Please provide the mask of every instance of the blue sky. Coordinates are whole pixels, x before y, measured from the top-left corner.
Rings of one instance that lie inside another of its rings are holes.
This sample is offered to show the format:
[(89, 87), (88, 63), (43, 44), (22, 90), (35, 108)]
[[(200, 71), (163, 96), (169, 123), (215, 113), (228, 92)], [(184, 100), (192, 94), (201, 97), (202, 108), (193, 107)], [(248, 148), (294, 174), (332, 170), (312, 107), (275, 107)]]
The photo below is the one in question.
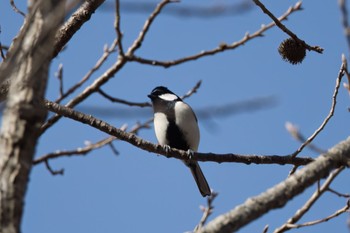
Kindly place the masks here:
[[(285, 123), (289, 121), (297, 125), (307, 138), (317, 129), (329, 112), (336, 79), (341, 63), (342, 52), (349, 58), (349, 53), (340, 19), (341, 15), (336, 1), (325, 1), (320, 4), (306, 0), (303, 4), (304, 11), (294, 12), (284, 24), (310, 45), (318, 45), (326, 49), (322, 55), (310, 51), (301, 65), (292, 65), (283, 61), (277, 51), (280, 42), (289, 37), (276, 27), (268, 30), (263, 37), (254, 39), (237, 49), (169, 68), (156, 67), (134, 63), (129, 63), (104, 86), (103, 90), (116, 97), (139, 102), (148, 101), (147, 95), (155, 86), (163, 85), (182, 96), (201, 79), (202, 85), (198, 92), (186, 100), (195, 110), (258, 98), (272, 96), (277, 103), (273, 107), (221, 117), (215, 116), (209, 120), (199, 118), (201, 133), (200, 152), (253, 154), (266, 155), (270, 154), (285, 155), (293, 152), (300, 146), (285, 129)], [(84, 157), (80, 156), (56, 159), (49, 162), (54, 169), (65, 168), (64, 176), (52, 176), (43, 164), (34, 167), (31, 174), (26, 198), (22, 227), (23, 233), (92, 232), (183, 232), (193, 230), (202, 214), (198, 206), (206, 204), (206, 200), (200, 195), (188, 169), (179, 161), (158, 156), (134, 147), (117, 140), (114, 144), (120, 154), (116, 157), (108, 147), (93, 152)], [(252, 33), (272, 21), (254, 5), (249, 11), (237, 15), (211, 18), (179, 17), (162, 14), (155, 20), (141, 47), (136, 54), (150, 59), (171, 60), (211, 49), (223, 42), (230, 43), (240, 40), (246, 32)], [(54, 75), (60, 62), (64, 68), (64, 85), (66, 89), (81, 79), (96, 62), (101, 55), (105, 44), (111, 44), (115, 37), (113, 1), (107, 1), (110, 5), (98, 10), (69, 43), (66, 49), (52, 62), (47, 97), (53, 101), (58, 95), (58, 82)], [(255, 196), (285, 179), (292, 166), (266, 165), (248, 165), (233, 163), (218, 164), (207, 162), (200, 164), (211, 188), (220, 193), (214, 203), (215, 208), (212, 218), (226, 212), (250, 197)], [(36, 158), (51, 151), (83, 147), (86, 141), (97, 142), (108, 135), (68, 119), (62, 119), (42, 136), (37, 149)], [(113, 104), (94, 94), (77, 108), (119, 127), (126, 123), (131, 127), (138, 122), (144, 122), (152, 116), (151, 109), (142, 109)], [(349, 136), (349, 94), (341, 87), (334, 117), (313, 143), (325, 150)], [(261, 232), (268, 223), (271, 232), (286, 221), (310, 196), (317, 186), (313, 186), (281, 208), (273, 211), (243, 228), (239, 232)], [(8, 1), (0, 1), (1, 44), (8, 45), (16, 34), (23, 22), (23, 17), (13, 12)], [(328, 216), (345, 205), (345, 200), (327, 192), (300, 222), (310, 221)], [(121, 11), (121, 23), (125, 50), (137, 36), (149, 14), (138, 14)], [(347, 232), (346, 222), (349, 214), (345, 214), (337, 218), (317, 226), (293, 231), (306, 232)], [(340, 174), (331, 187), (340, 192), (349, 193), (349, 169)], [(297, 1), (263, 2), (278, 17)], [(149, 141), (157, 142), (152, 128), (140, 131), (139, 136)], [(113, 54), (106, 63), (92, 78), (97, 78), (116, 60)], [(197, 1), (190, 0), (171, 5), (171, 8), (199, 5)], [(226, 5), (231, 1), (207, 1), (201, 1), (201, 6)], [(315, 152), (305, 149), (300, 156), (318, 156)], [(18, 0), (18, 7), (24, 11), (25, 6)], [(125, 108), (131, 113), (125, 118)]]

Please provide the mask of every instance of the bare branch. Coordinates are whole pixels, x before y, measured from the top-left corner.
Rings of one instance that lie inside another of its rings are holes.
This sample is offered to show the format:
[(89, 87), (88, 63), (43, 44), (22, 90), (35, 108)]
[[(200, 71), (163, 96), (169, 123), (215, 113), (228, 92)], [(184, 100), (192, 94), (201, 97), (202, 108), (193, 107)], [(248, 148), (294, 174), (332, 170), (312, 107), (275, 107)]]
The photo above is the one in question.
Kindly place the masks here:
[[(96, 91), (119, 71), (125, 65), (127, 61), (124, 56), (119, 56), (118, 60), (105, 72), (81, 93), (76, 97), (67, 103), (65, 107), (74, 107)], [(128, 48), (127, 56), (131, 56), (140, 46), (147, 32), (156, 16), (159, 14), (161, 10), (166, 4), (175, 1), (169, 0), (163, 0), (156, 8), (154, 11), (146, 21), (142, 30), (137, 38), (132, 45)], [(56, 115), (50, 118), (41, 128), (41, 133), (43, 133), (50, 127), (58, 121), (62, 117), (56, 114)]]
[(346, 61), (344, 55), (342, 57), (342, 63), (339, 71), (338, 76), (336, 80), (336, 84), (334, 90), (333, 96), (332, 97), (332, 101), (331, 108), (329, 113), (317, 130), (292, 154), (292, 157), (296, 157), (304, 148), (306, 146), (313, 141), (316, 136), (321, 132), (332, 117), (334, 114), (335, 109), (337, 101), (337, 97), (341, 81), (345, 73), (346, 65)]
[(84, 77), (77, 83), (70, 88), (63, 94), (57, 99), (56, 98), (55, 102), (60, 103), (60, 102), (71, 94), (89, 80), (92, 75), (101, 67), (112, 53), (115, 52), (115, 49), (118, 43), (118, 39), (114, 40), (110, 47), (105, 46), (104, 51), (102, 55), (98, 60), (94, 66), (94, 67), (90, 69)]
[(294, 228), (298, 228), (315, 225), (324, 222), (326, 222), (346, 212), (350, 209), (350, 200), (348, 200), (346, 206), (345, 206), (341, 209), (340, 209), (331, 215), (327, 217), (322, 219), (309, 222), (308, 222), (301, 224), (288, 224), (288, 226), (290, 229)]
[[(290, 122), (286, 122), (285, 126), (287, 130), (292, 136), (293, 138), (302, 143), (306, 143), (305, 142), (307, 139), (302, 134), (296, 125), (295, 125)], [(325, 153), (325, 150), (322, 149), (318, 147), (311, 143), (307, 144), (308, 148), (320, 154)]]
[(124, 104), (130, 106), (146, 107), (150, 107), (152, 105), (148, 102), (140, 102), (140, 103), (128, 101), (118, 98), (113, 97), (109, 95), (100, 89), (98, 89), (98, 93), (105, 98), (114, 103), (119, 103)]
[(11, 4), (13, 10), (17, 13), (23, 16), (24, 17), (26, 17), (25, 13), (18, 9), (15, 4), (14, 1), (15, 0), (10, 0), (10, 4)]
[(64, 169), (57, 170), (53, 170), (51, 166), (50, 165), (48, 160), (45, 160), (44, 162), (47, 169), (51, 174), (52, 175), (63, 175), (64, 173)]
[(3, 50), (4, 47), (2, 45), (0, 41), (0, 55), (4, 62), (5, 58), (6, 58), (4, 53)]
[(328, 190), (330, 192), (338, 196), (338, 197), (349, 198), (350, 198), (350, 194), (347, 194), (341, 193), (337, 191), (336, 191), (333, 189), (329, 187)]
[[(2, 45), (1, 40), (0, 43), (0, 55), (3, 61), (7, 58), (6, 57), (3, 50), (7, 50), (9, 48), (7, 47)], [(2, 31), (1, 30), (1, 24), (0, 27), (0, 35)]]
[[(238, 47), (243, 45), (249, 41), (255, 38), (263, 36), (264, 32), (275, 26), (274, 22), (269, 23), (271, 24), (266, 25), (262, 25), (261, 28), (252, 34), (246, 33), (244, 37), (240, 40), (229, 44), (224, 43), (215, 48), (211, 50), (206, 50), (196, 54), (188, 56), (178, 59), (170, 61), (159, 61), (152, 59), (147, 59), (134, 55), (127, 57), (131, 61), (138, 62), (142, 64), (157, 66), (161, 66), (166, 68), (184, 63), (190, 61), (196, 60), (203, 57), (217, 54), (228, 50), (232, 50)], [(289, 15), (296, 11), (301, 10), (301, 5), (302, 4), (298, 3), (288, 9), (278, 20), (281, 21), (286, 20)]]
[(142, 29), (139, 34), (139, 35), (130, 47), (127, 52), (127, 56), (132, 56), (136, 50), (140, 47), (151, 25), (154, 20), (159, 14), (165, 5), (166, 5), (173, 2), (178, 2), (175, 0), (162, 0), (164, 1), (160, 2), (154, 10), (146, 21)]
[(306, 214), (316, 201), (320, 198), (322, 194), (328, 190), (330, 185), (340, 172), (344, 170), (344, 166), (343, 166), (330, 173), (330, 174), (326, 181), (323, 183), (322, 187), (317, 188), (317, 189), (306, 203), (297, 211), (296, 212), (292, 218), (291, 218), (284, 224), (280, 227), (275, 230), (274, 233), (281, 233), (291, 229), (290, 226), (297, 222)]
[[(110, 95), (105, 92), (101, 89), (97, 89), (99, 90), (97, 91), (100, 95), (104, 97), (110, 101), (114, 103), (119, 103), (124, 104), (130, 106), (147, 107), (151, 107), (152, 105), (148, 102), (133, 102), (110, 96)], [(184, 95), (180, 98), (184, 99), (189, 97), (195, 93), (196, 93), (199, 88), (201, 84), (201, 80), (197, 82), (195, 86)]]
[(201, 219), (199, 223), (195, 228), (193, 232), (197, 232), (204, 226), (207, 221), (209, 217), (212, 213), (214, 208), (213, 203), (215, 199), (218, 195), (218, 193), (216, 192), (212, 192), (210, 196), (207, 197), (207, 205), (206, 207), (202, 206), (201, 207), (203, 214)]
[(242, 204), (236, 207), (228, 212), (217, 217), (208, 223), (200, 232), (203, 233), (213, 233), (215, 232), (226, 233), (238, 231), (242, 227), (265, 214), (269, 211), (273, 209), (281, 208), (294, 197), (303, 192), (308, 187), (329, 174), (333, 169), (346, 164), (350, 159), (350, 137), (331, 148), (326, 154), (320, 156), (313, 162), (307, 165), (296, 173), (290, 176), (285, 180), (257, 196), (250, 198)]
[(265, 225), (265, 226), (262, 233), (267, 233), (269, 229), (269, 225)]
[(350, 95), (350, 85), (349, 87), (350, 83), (350, 75), (348, 70), (347, 61), (344, 55), (343, 54), (343, 59), (345, 66), (344, 72), (347, 78), (348, 83), (343, 83), (343, 85), (347, 90)]
[(59, 64), (58, 70), (55, 74), (56, 78), (57, 77), (59, 81), (59, 95), (60, 97), (58, 98), (62, 98), (62, 97), (64, 93), (63, 80), (63, 65), (61, 64)]
[(120, 22), (120, 2), (121, 1), (117, 0), (115, 2), (115, 12), (116, 16), (115, 17), (115, 21), (114, 25), (117, 36), (117, 43), (119, 51), (119, 55), (122, 56), (124, 56), (124, 50), (122, 44), (122, 39), (123, 35), (121, 31)]
[(194, 87), (190, 90), (184, 95), (180, 98), (185, 99), (189, 97), (195, 93), (196, 93), (199, 88), (200, 88), (202, 81), (203, 80), (199, 80)]
[[(63, 48), (66, 44), (80, 28), (85, 22), (89, 20), (91, 16), (94, 12), (105, 0), (86, 0), (78, 10), (74, 13), (72, 15), (69, 19), (65, 24), (61, 26), (60, 30), (56, 34), (55, 44), (54, 47), (55, 47), (52, 57), (56, 57), (57, 55)], [(11, 80), (7, 79), (7, 80), (2, 79), (0, 82), (0, 102), (6, 99), (8, 88)], [(9, 77), (6, 74), (5, 77)]]
[(80, 29), (82, 25), (90, 19), (92, 15), (95, 11), (105, 0), (85, 0), (84, 2), (71, 16), (61, 27), (59, 31), (57, 32), (56, 36), (55, 47), (53, 55), (55, 58), (62, 49), (79, 29)]
[[(128, 133), (116, 128), (101, 120), (66, 107), (50, 101), (46, 100), (45, 103), (47, 109), (58, 114), (91, 126), (118, 138), (140, 148), (157, 154), (161, 154), (169, 158), (171, 157), (179, 159), (189, 159), (186, 151), (174, 149), (168, 150), (161, 146), (153, 144), (138, 137), (133, 134)], [(289, 156), (267, 155), (269, 156), (259, 155), (249, 155), (227, 154), (199, 153), (195, 152), (191, 158), (198, 161), (211, 161), (220, 163), (225, 162), (235, 162), (249, 164), (253, 163), (260, 164), (278, 164), (283, 165), (287, 164), (302, 165), (306, 165), (314, 160), (311, 158), (293, 158)]]
[(342, 24), (344, 29), (344, 33), (346, 37), (348, 45), (348, 49), (350, 49), (350, 29), (348, 19), (348, 12), (347, 7), (346, 0), (338, 0), (339, 5), (341, 13), (342, 20)]
[[(275, 17), (259, 0), (253, 0), (255, 4), (261, 8), (263, 12), (269, 16), (282, 31), (283, 31), (296, 41), (310, 51), (310, 50), (320, 53), (322, 53), (324, 49), (318, 46), (311, 46), (309, 45), (304, 41), (298, 38), (296, 34), (295, 34), (291, 31), (284, 25), (280, 22), (280, 20)], [(301, 2), (296, 3), (301, 5)]]
[[(92, 151), (96, 149), (98, 149), (107, 145), (111, 148), (112, 152), (116, 155), (120, 154), (119, 153), (116, 149), (112, 143), (113, 141), (117, 139), (115, 136), (111, 136), (92, 144), (90, 144), (83, 148), (79, 148), (74, 150), (62, 151), (58, 151), (44, 155), (34, 160), (33, 161), (33, 165), (36, 165), (45, 162), (45, 164), (48, 160), (57, 158), (61, 157), (78, 156), (85, 155)], [(138, 123), (128, 132), (132, 134), (137, 134), (140, 130), (145, 128), (149, 128), (149, 124), (153, 121), (153, 118), (150, 119), (141, 124)], [(120, 129), (122, 131), (126, 131), (127, 127), (127, 125), (123, 125)], [(47, 169), (52, 173), (52, 169)], [(61, 173), (59, 172), (53, 172), (56, 173)]]
[(33, 165), (36, 165), (40, 163), (48, 161), (50, 159), (52, 159), (65, 156), (73, 156), (81, 155), (79, 156), (85, 155), (90, 152), (94, 150), (102, 147), (109, 144), (110, 143), (117, 138), (113, 136), (109, 136), (111, 137), (106, 138), (95, 143), (90, 144), (82, 148), (78, 148), (74, 150), (66, 150), (58, 151), (44, 155), (38, 158), (33, 161)]
[(112, 142), (108, 144), (108, 145), (112, 151), (112, 153), (115, 153), (113, 154), (117, 156), (118, 154), (119, 156), (119, 152), (118, 151)]

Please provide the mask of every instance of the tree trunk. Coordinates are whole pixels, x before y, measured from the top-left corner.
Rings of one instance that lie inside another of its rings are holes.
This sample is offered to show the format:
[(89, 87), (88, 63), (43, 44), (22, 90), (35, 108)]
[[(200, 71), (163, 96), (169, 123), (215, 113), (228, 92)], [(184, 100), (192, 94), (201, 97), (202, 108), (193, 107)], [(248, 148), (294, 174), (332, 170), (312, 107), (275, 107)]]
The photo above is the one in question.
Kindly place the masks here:
[(47, 112), (44, 108), (42, 104), (44, 98), (50, 63), (54, 46), (54, 37), (58, 27), (62, 21), (64, 16), (64, 1), (58, 0), (40, 0), (33, 1), (20, 33), (9, 50), (7, 57), (0, 67), (0, 80), (9, 79), (11, 81), (5, 109), (3, 114), (2, 125), (0, 135), (0, 233), (11, 233), (20, 232), (20, 226), (23, 209), (24, 200), (28, 179), (37, 142), (39, 129), (46, 117)]

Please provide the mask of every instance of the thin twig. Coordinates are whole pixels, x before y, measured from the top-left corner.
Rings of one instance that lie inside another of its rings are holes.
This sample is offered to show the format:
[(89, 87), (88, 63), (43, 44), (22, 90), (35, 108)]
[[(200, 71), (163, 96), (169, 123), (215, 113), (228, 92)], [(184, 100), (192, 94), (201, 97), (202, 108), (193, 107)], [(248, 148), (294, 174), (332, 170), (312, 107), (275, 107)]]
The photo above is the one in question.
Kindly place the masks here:
[[(0, 55), (3, 61), (6, 59), (4, 58), (6, 58), (4, 53), (3, 50), (4, 46), (3, 48), (1, 41), (0, 44)], [(2, 33), (1, 26), (0, 24), (0, 35)]]
[(281, 233), (291, 229), (289, 226), (294, 224), (298, 221), (305, 215), (321, 196), (323, 193), (327, 191), (329, 187), (332, 182), (340, 173), (340, 172), (344, 170), (344, 166), (338, 168), (331, 173), (321, 187), (318, 187), (316, 190), (305, 204), (298, 210), (296, 212), (293, 217), (292, 217), (284, 224), (280, 227), (275, 230), (274, 233)]
[[(350, 75), (348, 71), (347, 63), (346, 59), (345, 62), (345, 67), (344, 72), (347, 78), (348, 83), (343, 83), (343, 85), (347, 90), (350, 95), (350, 85), (349, 87), (350, 83)], [(343, 58), (345, 59), (345, 57)]]
[(203, 80), (199, 80), (194, 87), (190, 90), (184, 95), (181, 97), (181, 99), (185, 99), (189, 97), (195, 93), (196, 93), (199, 88), (200, 88), (202, 81)]
[(73, 150), (66, 150), (58, 151), (44, 155), (34, 160), (33, 163), (34, 165), (47, 161), (47, 160), (65, 156), (68, 156), (85, 155), (93, 150), (100, 148), (108, 144), (117, 138), (113, 136), (110, 136), (106, 138), (95, 143), (90, 144), (82, 148), (78, 148)]
[[(118, 103), (125, 104), (129, 106), (147, 107), (151, 107), (152, 105), (148, 102), (133, 102), (110, 96), (110, 95), (105, 92), (101, 89), (97, 89), (99, 90), (97, 92), (105, 98), (114, 103)], [(200, 86), (202, 81), (201, 80), (197, 82), (195, 86), (184, 95), (180, 98), (185, 99), (196, 93)]]
[(44, 162), (47, 169), (52, 175), (63, 175), (64, 173), (64, 169), (57, 170), (53, 170), (50, 165), (48, 161), (49, 160), (45, 160)]
[[(120, 154), (119, 153), (112, 143), (112, 142), (116, 140), (117, 138), (113, 136), (110, 136), (97, 142), (92, 144), (91, 143), (83, 148), (73, 149), (75, 150), (58, 151), (50, 153), (49, 153), (38, 158), (33, 161), (33, 165), (35, 165), (39, 164), (43, 162), (47, 163), (48, 161), (49, 160), (59, 158), (61, 157), (78, 156), (86, 155), (94, 150), (101, 148), (107, 145), (111, 148), (112, 152), (116, 155)], [(141, 129), (150, 128), (149, 125), (150, 122), (153, 121), (153, 117), (152, 119), (148, 120), (141, 124), (137, 123), (129, 132), (131, 134), (137, 134)], [(124, 125), (120, 127), (121, 132), (122, 131), (126, 131), (128, 125)], [(48, 170), (54, 175), (56, 175), (52, 173), (61, 174), (61, 172), (51, 172), (54, 170), (48, 168)], [(63, 171), (63, 169), (62, 169), (58, 171)]]
[(131, 133), (132, 133), (136, 135), (138, 134), (139, 130), (144, 128), (147, 129), (151, 128), (150, 125), (150, 123), (152, 123), (154, 118), (153, 117), (147, 120), (143, 123), (142, 124), (138, 123), (133, 126), (130, 132)]
[(4, 61), (6, 57), (5, 56), (4, 52), (3, 51), (3, 47), (0, 41), (0, 55), (3, 60)]
[(111, 142), (109, 143), (108, 144), (108, 145), (112, 151), (116, 156), (119, 155), (119, 152), (116, 148), (112, 142)]
[[(288, 132), (290, 133), (293, 138), (302, 143), (303, 143), (307, 140), (304, 135), (302, 135), (298, 127), (290, 122), (286, 122), (285, 126)], [(309, 143), (307, 147), (319, 154), (322, 154), (326, 152), (326, 151), (318, 147), (311, 143)]]
[(346, 68), (347, 64), (345, 56), (343, 54), (342, 59), (342, 63), (339, 71), (338, 76), (336, 80), (336, 84), (334, 90), (334, 92), (332, 98), (332, 103), (331, 108), (329, 113), (317, 130), (292, 154), (292, 157), (296, 157), (304, 148), (306, 146), (313, 141), (316, 136), (321, 132), (332, 117), (334, 114), (335, 109), (337, 101), (337, 97), (341, 81), (345, 73)]
[(102, 66), (110, 55), (114, 52), (115, 52), (115, 49), (118, 43), (118, 39), (115, 39), (109, 48), (106, 46), (104, 47), (104, 51), (102, 55), (98, 60), (96, 63), (80, 81), (71, 87), (63, 94), (57, 99), (56, 98), (55, 102), (60, 103), (60, 102), (71, 94), (89, 80), (92, 75)]
[[(160, 61), (152, 59), (148, 59), (134, 55), (128, 56), (128, 60), (154, 66), (160, 66), (166, 68), (184, 63), (189, 61), (193, 61), (207, 56), (215, 55), (215, 54), (230, 50), (233, 50), (245, 44), (249, 41), (253, 39), (258, 37), (262, 37), (264, 32), (275, 26), (275, 22), (271, 22), (271, 23), (267, 25), (263, 25), (256, 31), (252, 34), (246, 33), (243, 38), (238, 41), (234, 42), (230, 44), (223, 43), (213, 49), (209, 50), (204, 50), (199, 53), (174, 60), (166, 61)], [(294, 13), (293, 12), (301, 10), (301, 3), (299, 2), (288, 9), (278, 20), (281, 21), (286, 20), (290, 14)]]
[(114, 103), (119, 103), (124, 104), (130, 106), (146, 107), (150, 107), (152, 105), (148, 102), (133, 102), (125, 100), (118, 98), (113, 97), (109, 95), (100, 89), (98, 89), (98, 93), (105, 98)]
[(207, 221), (209, 217), (213, 212), (214, 207), (213, 204), (213, 203), (215, 199), (218, 195), (218, 193), (213, 191), (209, 197), (207, 197), (207, 205), (206, 207), (202, 206), (201, 207), (203, 214), (198, 224), (195, 228), (193, 232), (199, 232), (202, 227), (204, 226)]
[(122, 56), (124, 56), (124, 50), (122, 44), (122, 39), (123, 35), (121, 31), (120, 22), (120, 2), (121, 1), (117, 0), (115, 2), (115, 20), (114, 25), (117, 36), (117, 43), (119, 51), (119, 55)]
[(339, 5), (341, 13), (341, 15), (342, 19), (341, 19), (344, 31), (344, 33), (346, 37), (348, 45), (348, 49), (350, 49), (350, 30), (348, 18), (348, 12), (347, 7), (346, 0), (338, 0)]
[(267, 233), (269, 229), (269, 225), (265, 225), (265, 226), (262, 233)]
[(62, 97), (64, 92), (63, 81), (63, 65), (61, 64), (59, 64), (58, 70), (55, 74), (56, 78), (57, 77), (59, 81), (59, 98), (61, 98)]
[(10, 4), (11, 4), (13, 10), (17, 13), (18, 13), (24, 17), (26, 17), (26, 14), (17, 8), (14, 2), (14, 0), (10, 0)]
[(349, 211), (350, 207), (350, 200), (348, 200), (346, 205), (341, 209), (338, 210), (334, 213), (329, 216), (325, 217), (325, 218), (313, 221), (308, 222), (301, 224), (288, 224), (288, 226), (290, 229), (295, 228), (299, 228), (308, 226), (312, 226), (321, 223), (326, 222), (344, 213)]
[(338, 196), (338, 197), (349, 198), (350, 198), (350, 194), (347, 194), (341, 193), (333, 189), (329, 188), (328, 187), (328, 191)]
[(170, 3), (177, 2), (179, 1), (171, 0), (163, 0), (163, 1), (159, 3), (146, 21), (142, 29), (139, 34), (139, 35), (130, 47), (127, 52), (127, 56), (132, 56), (136, 50), (140, 47), (151, 25), (154, 20), (159, 14), (163, 8), (164, 7)]
[(242, 204), (238, 205), (226, 212), (221, 214), (206, 224), (201, 231), (202, 233), (217, 232), (238, 232), (240, 229), (274, 209), (279, 209), (283, 207), (298, 195), (302, 193), (316, 182), (329, 174), (335, 169), (339, 168), (342, 164), (346, 166), (348, 161), (350, 160), (350, 136), (328, 150), (326, 154), (318, 156), (314, 161), (303, 168), (298, 172), (287, 178), (283, 181), (277, 184), (256, 196), (249, 198)]
[[(101, 86), (107, 82), (127, 63), (127, 59), (123, 56), (119, 56), (116, 62), (89, 86), (85, 88), (83, 92), (82, 92), (76, 97), (70, 100), (65, 106), (69, 108), (73, 107), (77, 105), (83, 101), (92, 94), (96, 92)], [(160, 3), (146, 21), (143, 28), (134, 42), (128, 49), (127, 56), (132, 56), (135, 51), (140, 47), (144, 39), (146, 34), (150, 27), (153, 21), (160, 12), (161, 10), (166, 4), (175, 1), (169, 0), (165, 0)], [(62, 117), (57, 114), (50, 118), (42, 125), (40, 133), (43, 134), (46, 130), (57, 122)], [(99, 0), (99, 4), (100, 3), (105, 0)], [(115, 43), (118, 43), (118, 40), (115, 40)], [(64, 44), (66, 40), (62, 40)], [(84, 3), (82, 7), (83, 10)]]
[[(279, 28), (300, 44), (310, 51), (312, 51), (310, 50), (320, 53), (322, 53), (324, 49), (318, 46), (311, 46), (309, 45), (304, 41), (297, 37), (298, 36), (291, 31), (283, 24), (280, 21), (280, 20), (275, 17), (259, 0), (253, 0), (255, 4), (261, 8), (261, 10), (271, 18)], [(301, 2), (296, 3), (299, 4), (297, 3), (301, 4)]]

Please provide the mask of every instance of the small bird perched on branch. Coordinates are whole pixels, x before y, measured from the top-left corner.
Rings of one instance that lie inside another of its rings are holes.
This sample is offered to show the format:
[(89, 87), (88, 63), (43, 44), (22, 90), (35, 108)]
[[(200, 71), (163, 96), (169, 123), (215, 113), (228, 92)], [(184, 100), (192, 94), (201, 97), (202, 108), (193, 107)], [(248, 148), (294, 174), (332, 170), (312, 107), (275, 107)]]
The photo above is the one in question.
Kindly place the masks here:
[[(160, 145), (187, 151), (189, 154), (197, 151), (199, 143), (200, 137), (199, 129), (197, 119), (195, 114), (189, 105), (182, 101), (183, 100), (167, 88), (162, 86), (158, 86), (152, 90), (151, 94), (147, 95), (152, 101), (154, 113), (154, 126), (157, 139)], [(201, 169), (197, 161), (187, 160), (184, 162), (190, 169), (200, 192), (203, 197), (211, 195), (211, 190)]]

